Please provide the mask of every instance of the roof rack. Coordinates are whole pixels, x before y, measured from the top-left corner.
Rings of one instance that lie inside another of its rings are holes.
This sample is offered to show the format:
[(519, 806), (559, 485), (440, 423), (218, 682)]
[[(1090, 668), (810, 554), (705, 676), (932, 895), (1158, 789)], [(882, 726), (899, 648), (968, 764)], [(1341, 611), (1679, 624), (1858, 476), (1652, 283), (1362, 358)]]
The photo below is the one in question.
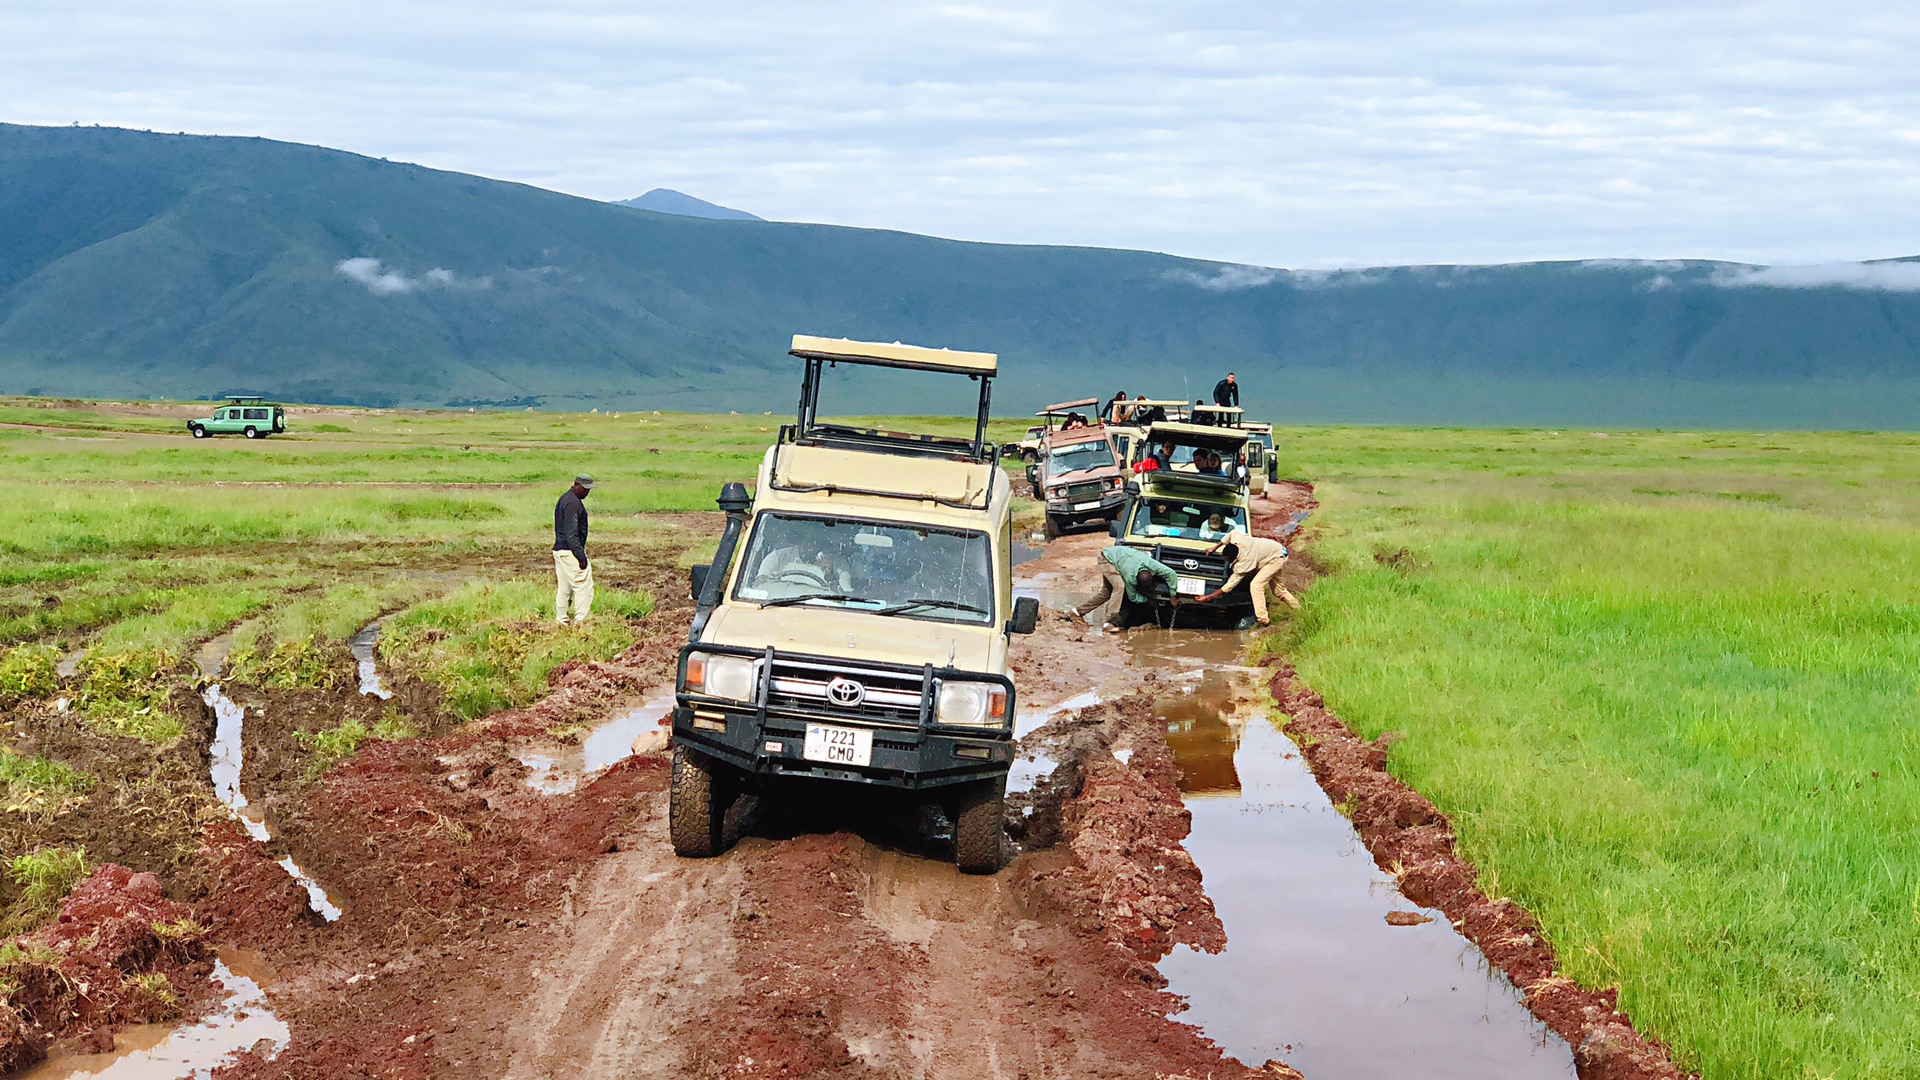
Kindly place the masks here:
[(265, 399), (261, 396), (255, 395), (236, 395), (230, 394), (224, 396), (227, 403), (234, 405), (263, 404)]
[(789, 354), (811, 361), (841, 362), (918, 370), (950, 372), (960, 374), (991, 377), (997, 374), (997, 354), (938, 349), (894, 343), (877, 343), (794, 334)]
[[(992, 378), (997, 374), (997, 354), (837, 339), (795, 334), (789, 353), (806, 361), (796, 425), (792, 428), (794, 441), (855, 447), (871, 451), (982, 462), (996, 452), (985, 438), (989, 417)], [(914, 434), (821, 423), (819, 413), (823, 368), (841, 363), (963, 375), (979, 383), (976, 429), (971, 439)]]
[(1096, 398), (1078, 400), (1048, 405), (1034, 415), (1041, 416), (1049, 416), (1068, 412), (1076, 409), (1100, 405), (1100, 399)]

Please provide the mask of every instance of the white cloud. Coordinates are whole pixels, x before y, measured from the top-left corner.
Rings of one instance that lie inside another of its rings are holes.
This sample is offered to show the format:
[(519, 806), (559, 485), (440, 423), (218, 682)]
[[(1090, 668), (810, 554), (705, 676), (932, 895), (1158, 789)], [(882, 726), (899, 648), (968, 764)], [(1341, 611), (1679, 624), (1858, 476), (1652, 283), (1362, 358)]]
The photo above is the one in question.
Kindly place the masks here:
[(1268, 268), (1240, 265), (1222, 266), (1210, 276), (1189, 270), (1176, 270), (1167, 272), (1165, 277), (1170, 280), (1191, 284), (1210, 291), (1229, 292), (1260, 287), (1270, 284), (1284, 272)]
[(0, 6), (0, 119), (30, 123), (102, 122), (158, 130), (267, 135), (618, 199), (661, 185), (770, 217), (912, 230), (971, 239), (1141, 247), (1254, 265), (1329, 266), (1510, 261), (1611, 255), (1808, 263), (1920, 253), (1920, 19), (1895, 0), (1682, 0), (1580, 0), (1562, 5), (1231, 0), (1175, 5), (1083, 0), (968, 0), (866, 7), (794, 0), (527, 3), (469, 0), (457, 10), (422, 0), (341, 0), (325, 5), (238, 4), (232, 0), (13, 0)]
[(1880, 263), (1829, 263), (1813, 265), (1728, 268), (1710, 275), (1710, 283), (1725, 287), (1822, 288), (1844, 288), (1869, 291), (1920, 292), (1920, 262), (1884, 262)]
[(433, 268), (416, 278), (386, 267), (382, 260), (369, 257), (357, 257), (343, 260), (335, 265), (336, 272), (362, 285), (376, 295), (384, 296), (411, 292), (421, 288), (460, 289), (489, 289), (493, 283), (492, 277), (464, 278), (445, 268)]
[(396, 271), (384, 270), (382, 260), (375, 258), (362, 257), (345, 259), (336, 264), (335, 270), (342, 275), (361, 284), (376, 295), (390, 295), (412, 291), (418, 287), (418, 281)]

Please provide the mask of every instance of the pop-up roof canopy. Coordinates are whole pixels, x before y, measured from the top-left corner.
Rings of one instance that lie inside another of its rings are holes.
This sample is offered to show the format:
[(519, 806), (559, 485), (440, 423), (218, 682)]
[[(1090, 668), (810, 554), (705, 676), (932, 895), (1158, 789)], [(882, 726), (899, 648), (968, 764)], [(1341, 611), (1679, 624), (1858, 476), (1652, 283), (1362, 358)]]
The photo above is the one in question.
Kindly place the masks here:
[(1243, 429), (1211, 426), (1177, 422), (1160, 422), (1149, 426), (1144, 436), (1146, 443), (1170, 443), (1177, 446), (1203, 447), (1223, 452), (1238, 452), (1250, 440), (1250, 434)]
[(1100, 399), (1096, 398), (1078, 400), (1045, 406), (1036, 416), (1047, 416), (1069, 412), (1076, 409), (1100, 405)]
[[(992, 447), (986, 441), (992, 381), (997, 371), (997, 354), (879, 343), (794, 335), (790, 353), (806, 361), (796, 425), (792, 430), (797, 440), (840, 445), (887, 453), (984, 460)], [(965, 375), (979, 385), (975, 433), (968, 439), (856, 428), (819, 418), (824, 368), (841, 363), (919, 371)]]
[(794, 335), (790, 354), (804, 359), (851, 363), (916, 370), (949, 372), (974, 376), (992, 377), (997, 374), (997, 354), (926, 348), (898, 343), (879, 343), (817, 337), (808, 335)]

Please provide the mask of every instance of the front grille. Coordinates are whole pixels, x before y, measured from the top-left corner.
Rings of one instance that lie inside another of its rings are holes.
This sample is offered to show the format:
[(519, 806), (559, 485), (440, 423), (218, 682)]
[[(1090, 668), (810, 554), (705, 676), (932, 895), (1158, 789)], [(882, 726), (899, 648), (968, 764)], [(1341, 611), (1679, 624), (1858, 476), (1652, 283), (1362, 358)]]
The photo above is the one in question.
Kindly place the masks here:
[[(923, 675), (835, 664), (777, 660), (773, 666), (767, 697), (769, 710), (789, 710), (810, 715), (883, 725), (919, 727), (926, 683)], [(846, 704), (832, 699), (828, 689), (835, 679), (846, 679), (859, 684), (864, 692), (860, 704)]]
[(1100, 482), (1090, 482), (1069, 485), (1066, 492), (1069, 498), (1080, 499), (1101, 497), (1111, 488), (1111, 484)]
[(1208, 555), (1202, 552), (1167, 548), (1156, 544), (1153, 554), (1155, 560), (1185, 576), (1222, 580), (1230, 573), (1231, 563), (1221, 555)]

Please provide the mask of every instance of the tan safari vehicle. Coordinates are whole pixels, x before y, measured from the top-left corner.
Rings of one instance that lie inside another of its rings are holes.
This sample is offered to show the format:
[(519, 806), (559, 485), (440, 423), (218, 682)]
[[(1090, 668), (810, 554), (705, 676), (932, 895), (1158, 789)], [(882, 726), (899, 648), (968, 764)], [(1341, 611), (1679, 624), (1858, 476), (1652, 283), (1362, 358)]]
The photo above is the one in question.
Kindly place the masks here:
[[(1123, 544), (1141, 549), (1179, 574), (1178, 596), (1195, 598), (1221, 588), (1232, 568), (1224, 553), (1207, 554), (1229, 531), (1250, 527), (1249, 496), (1245, 472), (1235, 466), (1251, 438), (1245, 430), (1180, 422), (1154, 423), (1143, 434), (1136, 462), (1154, 461), (1155, 468), (1136, 472), (1123, 515), (1110, 526), (1110, 533)], [(1252, 620), (1250, 592), (1240, 588), (1208, 605), (1169, 607), (1162, 614), (1167, 623), (1219, 625), (1239, 625)]]
[(1181, 400), (1155, 399), (1134, 399), (1116, 411), (1121, 415), (1107, 424), (1123, 469), (1129, 469), (1137, 461), (1146, 428), (1153, 422), (1181, 422), (1187, 419), (1191, 404)]
[(1249, 424), (1243, 422), (1244, 411), (1239, 406), (1194, 405), (1191, 411), (1194, 422), (1204, 425), (1237, 428), (1247, 431), (1250, 436), (1240, 464), (1243, 468), (1251, 496), (1257, 497), (1264, 494), (1268, 485), (1268, 461), (1264, 446)]
[[(740, 483), (726, 485), (719, 500), (728, 517), (713, 564), (691, 571), (697, 611), (680, 660), (672, 724), (671, 839), (681, 856), (711, 856), (725, 847), (727, 811), (740, 795), (787, 791), (815, 798), (859, 788), (899, 796), (872, 800), (908, 818), (931, 802), (951, 820), (955, 861), (964, 872), (991, 873), (1003, 865), (1004, 787), (1011, 762), (1016, 695), (1009, 673), (1009, 635), (1034, 631), (1038, 601), (1011, 596), (1011, 485), (986, 434), (995, 354), (796, 336), (790, 350), (804, 368), (797, 423), (784, 426), (763, 459), (751, 501)], [(978, 383), (976, 426), (970, 439), (850, 427), (820, 418), (823, 373), (885, 368)]]
[(1091, 522), (1107, 522), (1118, 516), (1125, 503), (1125, 470), (1104, 424), (1087, 422), (1087, 412), (1097, 413), (1099, 401), (1093, 398), (1049, 405), (1039, 413), (1046, 425), (1035, 464), (1028, 465), (1026, 476), (1036, 497), (1045, 501), (1045, 535), (1050, 539), (1059, 537), (1065, 530)]

